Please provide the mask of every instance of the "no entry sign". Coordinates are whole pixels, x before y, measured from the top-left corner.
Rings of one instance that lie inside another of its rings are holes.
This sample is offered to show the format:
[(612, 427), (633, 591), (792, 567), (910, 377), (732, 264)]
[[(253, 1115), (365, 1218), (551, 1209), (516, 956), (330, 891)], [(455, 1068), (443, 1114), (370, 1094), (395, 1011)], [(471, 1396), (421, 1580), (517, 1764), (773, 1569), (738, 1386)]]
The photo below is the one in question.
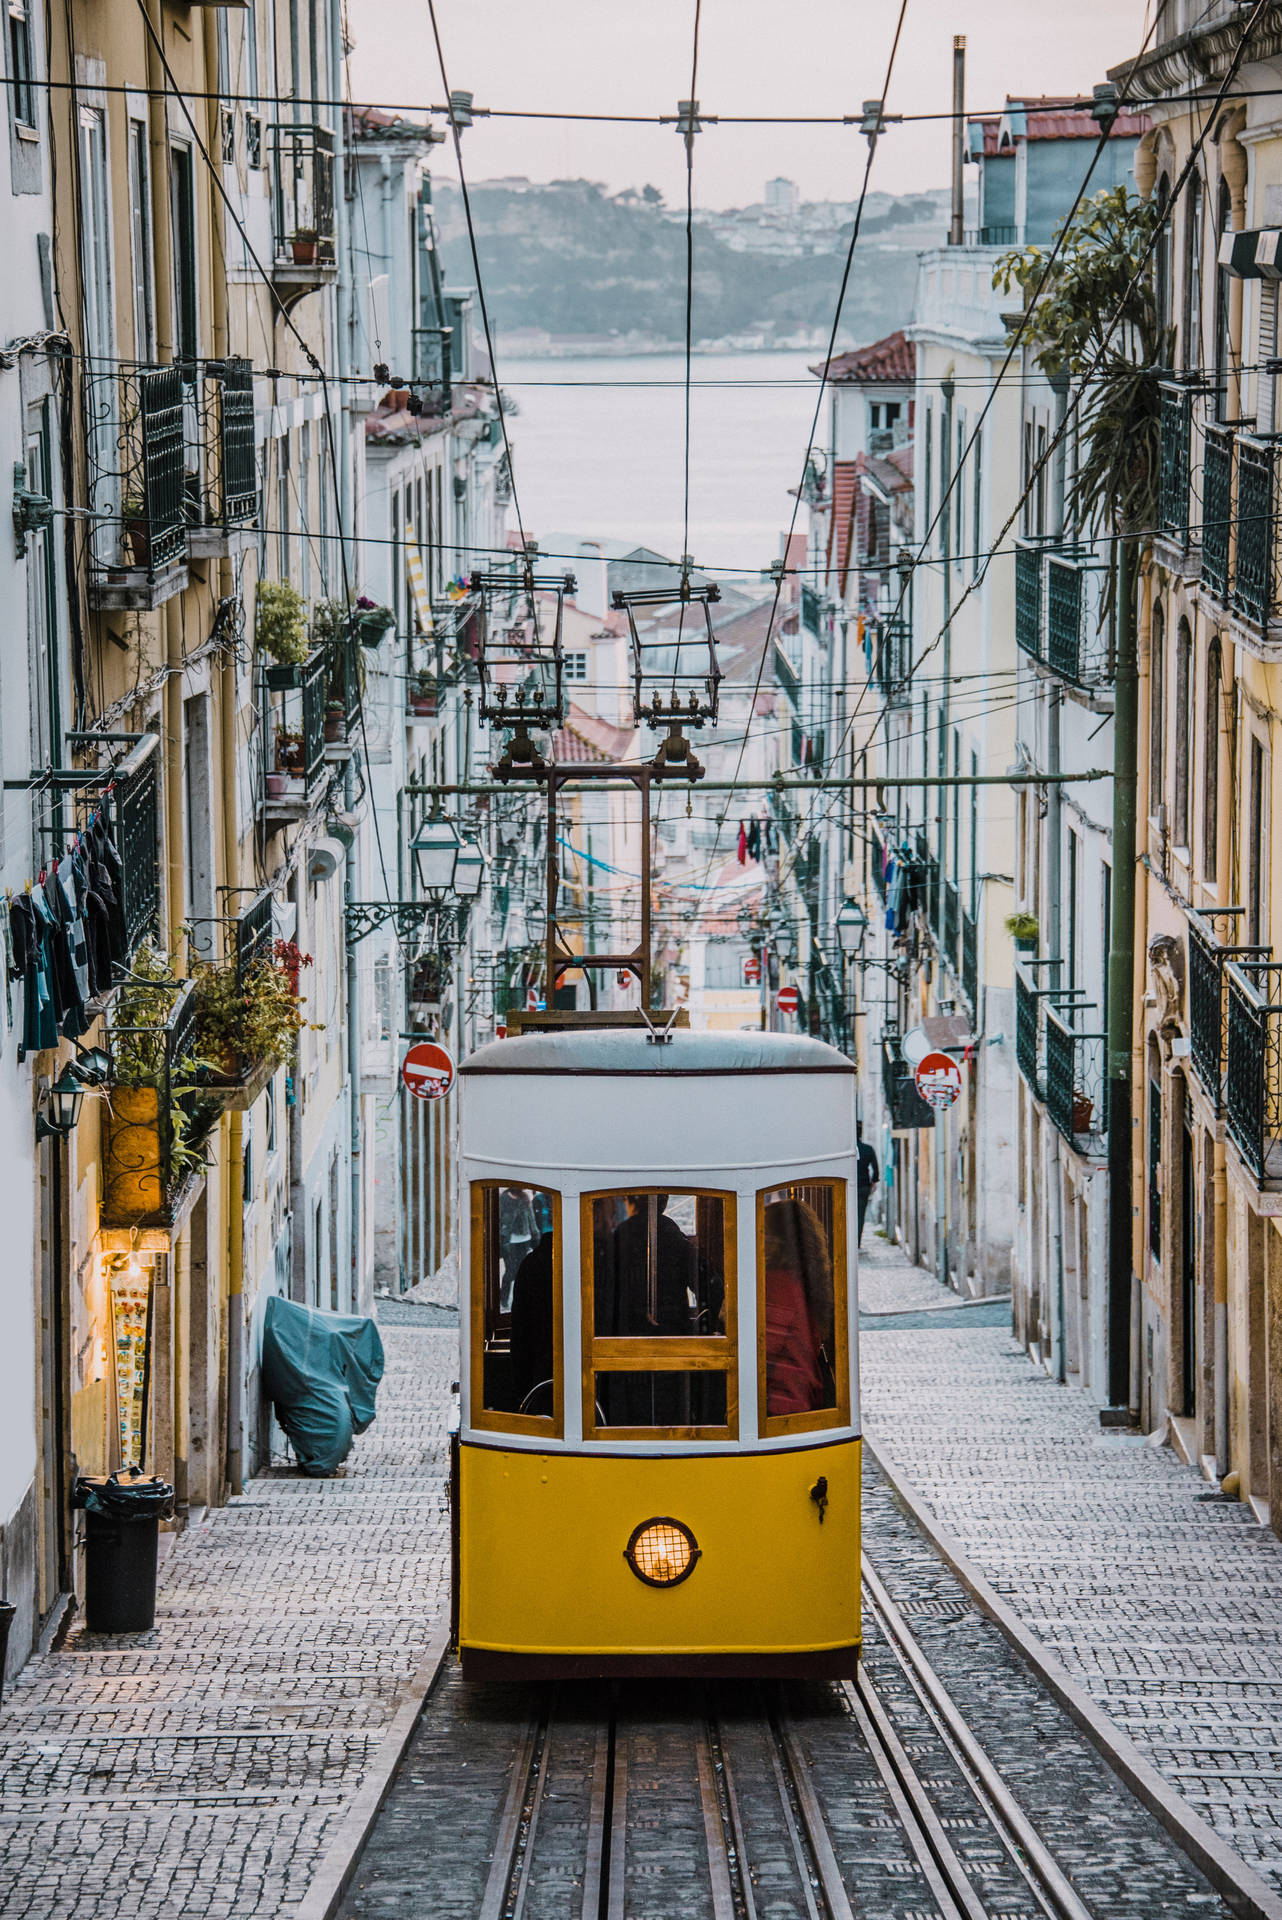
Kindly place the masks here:
[(961, 1071), (956, 1062), (944, 1053), (936, 1051), (925, 1054), (915, 1069), (914, 1078), (918, 1093), (933, 1110), (942, 1111), (951, 1107), (961, 1092), (962, 1080)]
[(416, 1098), (424, 1100), (437, 1100), (446, 1096), (452, 1087), (455, 1075), (455, 1063), (448, 1050), (435, 1042), (420, 1042), (411, 1047), (402, 1065), (401, 1078), (408, 1092)]
[(745, 983), (750, 984), (760, 983), (761, 977), (761, 962), (753, 956), (745, 959), (743, 963), (743, 972)]
[(785, 985), (778, 990), (777, 997), (777, 1007), (780, 1013), (793, 1014), (798, 1011), (800, 1003), (800, 995), (798, 989), (791, 985)]

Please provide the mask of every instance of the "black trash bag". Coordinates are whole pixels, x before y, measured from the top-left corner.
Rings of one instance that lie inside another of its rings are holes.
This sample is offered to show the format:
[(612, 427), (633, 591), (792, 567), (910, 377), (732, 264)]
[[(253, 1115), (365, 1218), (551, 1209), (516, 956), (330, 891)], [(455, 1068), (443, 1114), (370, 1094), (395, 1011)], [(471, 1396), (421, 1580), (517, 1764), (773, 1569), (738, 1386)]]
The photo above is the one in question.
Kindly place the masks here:
[(138, 1469), (126, 1468), (107, 1476), (78, 1476), (72, 1489), (72, 1505), (111, 1520), (128, 1522), (157, 1521), (171, 1517), (173, 1512), (174, 1488), (156, 1477), (144, 1474)]
[(384, 1351), (373, 1319), (324, 1312), (273, 1295), (266, 1304), (262, 1349), (262, 1382), (278, 1420), (294, 1448), (300, 1466), (307, 1473), (317, 1477), (334, 1473), (350, 1451), (354, 1434), (364, 1432), (374, 1419), (376, 1390), (384, 1369)]

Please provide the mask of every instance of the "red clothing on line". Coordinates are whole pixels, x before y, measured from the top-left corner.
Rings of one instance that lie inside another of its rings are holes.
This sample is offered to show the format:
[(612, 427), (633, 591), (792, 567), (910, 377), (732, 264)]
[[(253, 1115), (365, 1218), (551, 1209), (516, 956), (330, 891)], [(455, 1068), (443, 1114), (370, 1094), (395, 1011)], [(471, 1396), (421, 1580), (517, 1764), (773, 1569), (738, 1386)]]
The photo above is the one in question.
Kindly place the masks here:
[(765, 1289), (767, 1390), (767, 1414), (772, 1416), (813, 1411), (824, 1406), (824, 1388), (819, 1356), (821, 1342), (814, 1330), (800, 1276), (789, 1268), (769, 1267), (766, 1272)]

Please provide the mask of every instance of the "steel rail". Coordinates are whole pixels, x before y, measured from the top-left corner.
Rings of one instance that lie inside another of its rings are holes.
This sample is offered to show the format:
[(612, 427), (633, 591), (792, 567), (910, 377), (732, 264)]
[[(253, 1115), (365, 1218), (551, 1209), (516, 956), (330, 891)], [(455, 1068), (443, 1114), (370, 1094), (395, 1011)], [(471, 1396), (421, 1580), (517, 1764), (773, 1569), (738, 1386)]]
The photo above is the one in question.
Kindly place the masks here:
[[(984, 1811), (1048, 1912), (1060, 1920), (1096, 1920), (1072, 1885), (974, 1735), (878, 1575), (865, 1556), (862, 1579), (889, 1644), (952, 1747)], [(861, 1668), (857, 1681), (842, 1686), (856, 1713), (862, 1696), (866, 1701), (873, 1692), (865, 1669)]]
[(488, 1878), (477, 1920), (520, 1920), (524, 1907), (534, 1843), (542, 1801), (556, 1697), (550, 1693), (531, 1710), (515, 1757)]

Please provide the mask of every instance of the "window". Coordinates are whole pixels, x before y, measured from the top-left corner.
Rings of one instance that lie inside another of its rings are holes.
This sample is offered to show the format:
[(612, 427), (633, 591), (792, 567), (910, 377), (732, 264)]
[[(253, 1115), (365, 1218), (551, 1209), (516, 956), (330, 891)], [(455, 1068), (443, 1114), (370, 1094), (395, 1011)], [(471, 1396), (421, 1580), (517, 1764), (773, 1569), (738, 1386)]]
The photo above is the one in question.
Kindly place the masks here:
[(1149, 1251), (1152, 1262), (1161, 1264), (1161, 1153), (1162, 1103), (1158, 1054), (1154, 1047), (1150, 1050), (1148, 1092), (1148, 1149), (1149, 1171), (1148, 1220)]
[(972, 454), (973, 476), (972, 545), (975, 568), (979, 565), (982, 547), (982, 462), (983, 440), (982, 429), (976, 429)]
[(562, 1431), (560, 1195), (550, 1190), (498, 1183), (474, 1183), (471, 1190), (471, 1424), (475, 1427), (556, 1435)]
[(1201, 356), (1202, 236), (1202, 192), (1200, 179), (1195, 171), (1188, 181), (1185, 216), (1183, 294), (1183, 366), (1187, 371), (1201, 373)]
[(846, 1190), (844, 1181), (796, 1183), (766, 1190), (757, 1195), (759, 1431), (768, 1436), (840, 1425), (849, 1420), (849, 1382), (845, 1276)]
[(735, 1331), (735, 1202), (732, 1194), (642, 1189), (584, 1195), (581, 1226), (584, 1270), (584, 1434), (733, 1439), (738, 1425)]
[(567, 681), (586, 682), (588, 677), (587, 666), (587, 652), (567, 652), (564, 657), (564, 676)]
[(1208, 650), (1206, 684), (1206, 723), (1203, 771), (1203, 861), (1204, 878), (1209, 882), (1216, 880), (1218, 856), (1218, 823), (1219, 733), (1221, 717), (1221, 653), (1218, 639), (1212, 638)]
[(1153, 817), (1164, 800), (1164, 702), (1164, 624), (1161, 606), (1155, 604), (1152, 615), (1150, 645), (1150, 716), (1149, 814)]
[(933, 438), (932, 409), (928, 404), (925, 410), (925, 433), (924, 437), (925, 459), (924, 468), (923, 515), (918, 539), (924, 548), (929, 549), (929, 538), (932, 522), (933, 494)]
[(147, 126), (143, 120), (130, 119), (128, 138), (128, 171), (135, 358), (150, 363), (155, 357), (153, 297), (149, 152)]
[(963, 481), (963, 472), (965, 449), (965, 414), (958, 417), (956, 432), (956, 457), (954, 511), (955, 520), (954, 531), (954, 558), (959, 561), (964, 552), (964, 517), (965, 491)]
[(37, 127), (36, 95), (33, 74), (32, 32), (30, 11), (25, 0), (9, 0), (9, 76), (11, 84), (13, 118), (21, 126), (32, 129)]
[(1258, 946), (1263, 943), (1268, 922), (1268, 914), (1263, 897), (1266, 879), (1265, 805), (1267, 792), (1265, 751), (1260, 741), (1252, 736), (1250, 746), (1248, 804), (1247, 875), (1247, 944)]
[[(1215, 347), (1216, 417), (1221, 420), (1228, 417), (1228, 384), (1231, 356), (1230, 319), (1232, 277), (1226, 268), (1217, 266), (1215, 286)], [(1216, 227), (1217, 244), (1231, 228), (1232, 217), (1231, 196), (1227, 181), (1220, 180)]]
[(1175, 781), (1173, 820), (1174, 843), (1182, 849), (1190, 846), (1192, 709), (1193, 684), (1192, 638), (1188, 620), (1182, 617), (1177, 628), (1175, 744), (1173, 760)]
[(1159, 329), (1164, 331), (1172, 324), (1173, 316), (1170, 206), (1171, 191), (1169, 178), (1164, 174), (1158, 179), (1155, 195), (1156, 212), (1159, 224), (1153, 252), (1154, 280), (1154, 292)]
[(197, 280), (193, 156), (189, 147), (173, 147), (170, 160), (171, 229), (173, 253), (175, 359), (189, 364), (195, 361), (198, 351), (197, 316)]

